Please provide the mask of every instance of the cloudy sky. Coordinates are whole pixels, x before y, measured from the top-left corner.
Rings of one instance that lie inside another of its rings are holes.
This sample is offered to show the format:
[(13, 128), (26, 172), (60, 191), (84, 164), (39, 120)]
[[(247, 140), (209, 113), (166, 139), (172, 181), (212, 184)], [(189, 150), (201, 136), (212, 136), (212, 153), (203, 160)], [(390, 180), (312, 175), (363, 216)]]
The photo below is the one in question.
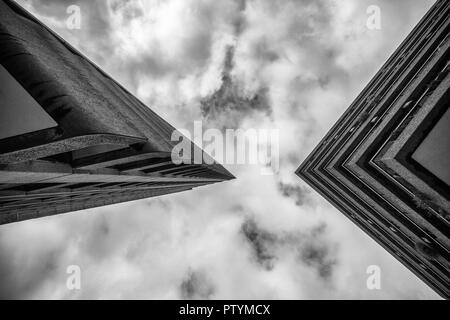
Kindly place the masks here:
[[(298, 178), (294, 171), (433, 3), (429, 0), (307, 0), (287, 1), (259, 0), (169, 0), (165, 1), (85, 0), (19, 0), (21, 4), (96, 63), (176, 128), (191, 128), (194, 120), (203, 121), (204, 128), (277, 128), (280, 133), (280, 173), (263, 177), (257, 164), (226, 166), (238, 179), (187, 192), (13, 224), (0, 227), (0, 298), (175, 299), (181, 298), (240, 299), (437, 299), (436, 294)], [(67, 268), (70, 264), (81, 267), (81, 290), (67, 290)], [(381, 290), (367, 290), (367, 267), (375, 264), (381, 268)], [(369, 30), (366, 26), (369, 5), (377, 5), (381, 10), (381, 30)], [(72, 4), (81, 8), (81, 29), (67, 29), (67, 9)]]

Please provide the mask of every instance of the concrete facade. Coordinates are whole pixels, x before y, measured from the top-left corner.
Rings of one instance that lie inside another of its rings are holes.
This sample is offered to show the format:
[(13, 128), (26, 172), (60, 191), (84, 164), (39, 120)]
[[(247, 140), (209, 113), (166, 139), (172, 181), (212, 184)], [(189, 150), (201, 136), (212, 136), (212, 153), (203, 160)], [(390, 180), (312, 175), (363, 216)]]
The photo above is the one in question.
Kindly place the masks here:
[[(450, 189), (442, 175), (436, 175), (411, 157), (449, 109), (450, 97), (450, 50), (449, 46), (450, 2), (443, 0), (435, 4), (389, 59), (319, 144), (296, 171), (299, 176), (326, 198), (358, 226), (441, 295), (450, 298)], [(439, 145), (443, 142), (442, 135), (434, 140), (434, 148), (447, 148)], [(433, 163), (437, 166), (443, 162), (434, 159)], [(443, 143), (450, 143), (448, 134)]]
[[(1, 0), (0, 5), (0, 63), (2, 70), (2, 78), (9, 79), (11, 87), (24, 90), (28, 96), (29, 108), (42, 108), (35, 113), (50, 119), (44, 127), (22, 126), (25, 128), (13, 128), (15, 121), (6, 121), (4, 125), (11, 125), (0, 140), (0, 224), (14, 222), (72, 211), (188, 190), (198, 186), (229, 180), (235, 178), (220, 165), (212, 161), (195, 164), (173, 164), (171, 155), (172, 149), (179, 141), (171, 141), (171, 135), (175, 129), (84, 56), (13, 1)], [(10, 117), (15, 102), (8, 91), (0, 102), (0, 106)], [(204, 153), (191, 142), (192, 156), (197, 152)], [(21, 117), (20, 111), (11, 115)]]

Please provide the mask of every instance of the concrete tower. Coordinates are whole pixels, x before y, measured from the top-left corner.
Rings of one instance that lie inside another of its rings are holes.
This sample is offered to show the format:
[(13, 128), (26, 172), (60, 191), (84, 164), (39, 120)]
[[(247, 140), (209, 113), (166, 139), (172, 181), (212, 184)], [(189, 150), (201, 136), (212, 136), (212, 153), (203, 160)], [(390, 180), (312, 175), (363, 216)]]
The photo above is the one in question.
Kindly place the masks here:
[(450, 115), (449, 111), (450, 97), (450, 56), (449, 52), (450, 1), (442, 0), (435, 4), (394, 53), (299, 168), (296, 173), (340, 210), (353, 222), (429, 285), (444, 297), (450, 298), (450, 188)]
[(185, 155), (180, 155), (179, 159), (190, 160), (178, 165), (173, 162), (172, 150), (180, 141), (170, 141), (175, 129), (75, 49), (13, 1), (1, 0), (0, 5), (0, 224), (8, 223), (50, 215), (188, 190), (200, 186), (235, 178), (227, 171), (213, 161), (196, 146), (189, 141), (193, 155), (197, 153), (203, 154), (203, 161), (197, 163)]

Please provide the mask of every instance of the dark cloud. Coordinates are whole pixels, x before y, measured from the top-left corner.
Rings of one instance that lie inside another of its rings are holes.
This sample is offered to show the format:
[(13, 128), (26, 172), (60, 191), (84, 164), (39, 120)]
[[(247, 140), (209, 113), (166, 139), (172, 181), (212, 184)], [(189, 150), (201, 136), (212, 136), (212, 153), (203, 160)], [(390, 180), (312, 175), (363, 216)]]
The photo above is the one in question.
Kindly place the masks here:
[(129, 0), (125, 0), (121, 1), (116, 1), (112, 2), (111, 7), (114, 13), (120, 11), (123, 16), (127, 21), (131, 21), (132, 19), (141, 17), (144, 13), (144, 11), (142, 7), (133, 5), (133, 1)]
[(333, 268), (337, 265), (338, 250), (336, 245), (327, 239), (326, 230), (326, 225), (322, 223), (308, 230), (299, 232), (282, 232), (276, 233), (270, 232), (262, 228), (252, 219), (247, 219), (243, 224), (241, 229), (243, 234), (251, 247), (255, 261), (267, 271), (272, 271), (278, 259), (277, 252), (280, 253), (283, 249), (294, 250), (298, 252), (298, 256), (301, 262), (305, 265), (316, 270), (319, 277), (328, 282), (332, 281)]
[(311, 233), (300, 242), (299, 252), (299, 256), (302, 262), (311, 267), (317, 270), (319, 277), (325, 280), (329, 280), (332, 277), (333, 269), (337, 264), (338, 249), (335, 244), (326, 242), (323, 237), (326, 231), (326, 225), (322, 224), (312, 230)]
[(236, 0), (238, 8), (237, 12), (238, 12), (236, 16), (233, 18), (233, 22), (232, 23), (234, 27), (234, 35), (238, 37), (243, 31), (246, 27), (246, 23), (244, 14), (247, 6), (247, 0)]
[(212, 284), (208, 279), (205, 273), (200, 271), (189, 271), (186, 277), (183, 281), (180, 286), (180, 293), (182, 299), (210, 299), (214, 293), (214, 288)]
[(117, 248), (116, 248), (110, 244), (115, 243), (114, 237), (117, 237), (117, 230), (111, 231), (111, 228), (117, 226), (111, 226), (111, 220), (109, 220), (105, 214), (99, 214), (93, 220), (90, 225), (86, 227), (82, 241), (82, 246), (86, 254), (87, 254), (95, 261), (100, 261), (108, 257), (114, 253)]
[(274, 245), (276, 244), (277, 240), (276, 236), (266, 231), (259, 228), (255, 221), (251, 219), (247, 219), (243, 224), (241, 228), (242, 233), (247, 241), (250, 245), (253, 253), (253, 256), (257, 264), (261, 266), (266, 270), (269, 271), (273, 269), (276, 258), (274, 254)]
[(243, 89), (238, 82), (233, 79), (232, 74), (234, 63), (234, 55), (235, 49), (233, 46), (229, 46), (226, 51), (223, 67), (221, 87), (211, 95), (202, 99), (200, 102), (202, 115), (204, 119), (220, 128), (238, 128), (244, 119), (255, 115), (255, 113), (260, 113), (270, 115), (271, 109), (267, 95), (267, 88), (260, 88), (256, 93), (249, 96), (245, 94)]
[(318, 273), (321, 278), (328, 279), (331, 277), (334, 265), (336, 264), (336, 261), (330, 258), (330, 250), (328, 247), (315, 245), (315, 246), (309, 245), (311, 246), (306, 246), (302, 249), (301, 254), (301, 260), (306, 263), (306, 265), (313, 267), (318, 270)]
[(307, 188), (303, 186), (290, 184), (288, 183), (284, 183), (280, 181), (278, 185), (279, 188), (283, 196), (290, 198), (292, 198), (297, 206), (301, 206), (305, 204), (309, 199), (310, 193), (310, 189)]
[[(48, 279), (53, 277), (57, 274), (59, 262), (65, 247), (55, 248), (51, 250), (43, 250), (33, 256), (23, 260), (6, 248), (0, 242), (0, 300), (9, 299), (25, 299), (30, 298), (46, 283)], [(24, 242), (23, 245), (29, 245)]]

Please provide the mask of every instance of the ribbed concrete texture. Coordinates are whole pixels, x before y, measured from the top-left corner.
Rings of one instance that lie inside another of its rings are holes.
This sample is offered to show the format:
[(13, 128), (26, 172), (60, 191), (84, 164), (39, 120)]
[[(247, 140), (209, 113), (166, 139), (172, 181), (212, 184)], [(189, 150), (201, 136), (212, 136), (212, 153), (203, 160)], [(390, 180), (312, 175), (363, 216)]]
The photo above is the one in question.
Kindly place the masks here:
[[(363, 230), (435, 290), (446, 298), (450, 298), (450, 190), (442, 170), (426, 168), (411, 156), (425, 142), (423, 148), (448, 149), (444, 144), (450, 144), (449, 135), (436, 134), (434, 129), (446, 113), (450, 103), (450, 56), (449, 45), (450, 1), (442, 0), (435, 4), (394, 53), (300, 167), (296, 173), (326, 198)], [(448, 158), (424, 162), (429, 166), (440, 166), (443, 159), (448, 164)], [(433, 157), (444, 153), (434, 152)]]
[[(2, 75), (11, 90), (0, 90), (1, 112), (11, 120), (2, 119), (3, 135), (0, 139), (0, 224), (8, 223), (83, 209), (188, 190), (192, 188), (235, 178), (190, 141), (191, 156), (179, 155), (180, 160), (186, 160), (182, 165), (172, 162), (172, 149), (180, 142), (170, 140), (175, 129), (75, 49), (14, 2), (1, 0), (0, 5), (0, 60)], [(39, 123), (30, 122), (29, 115), (44, 120)], [(193, 161), (194, 154), (200, 154), (203, 161)], [(20, 121), (21, 116), (29, 120)]]

